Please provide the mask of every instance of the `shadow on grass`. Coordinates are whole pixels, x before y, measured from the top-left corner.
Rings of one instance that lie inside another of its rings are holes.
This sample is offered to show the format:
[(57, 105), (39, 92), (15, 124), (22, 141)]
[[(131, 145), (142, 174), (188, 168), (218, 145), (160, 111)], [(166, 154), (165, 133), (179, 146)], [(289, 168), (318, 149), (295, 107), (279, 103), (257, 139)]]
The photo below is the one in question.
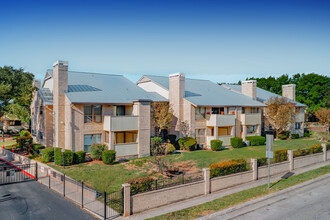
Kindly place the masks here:
[(278, 181), (273, 184), (271, 184), (270, 188), (271, 188), (285, 179), (287, 179), (295, 174), (293, 172), (289, 172), (285, 174), (284, 174), (279, 181)]

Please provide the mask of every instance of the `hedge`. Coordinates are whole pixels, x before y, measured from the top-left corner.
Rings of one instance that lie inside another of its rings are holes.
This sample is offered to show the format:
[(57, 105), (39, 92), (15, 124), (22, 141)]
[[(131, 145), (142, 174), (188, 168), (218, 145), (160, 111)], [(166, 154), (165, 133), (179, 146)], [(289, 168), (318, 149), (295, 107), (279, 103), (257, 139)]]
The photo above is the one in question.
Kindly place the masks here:
[(209, 166), (210, 170), (210, 177), (214, 177), (227, 175), (244, 171), (248, 170), (247, 169), (247, 165), (245, 160), (233, 160), (231, 161), (225, 161), (212, 164)]
[(22, 130), (19, 132), (19, 136), (22, 137), (28, 136), (32, 134), (28, 131), (26, 130)]
[(133, 178), (126, 181), (125, 182), (129, 184), (130, 184), (130, 191), (132, 195), (134, 195), (138, 193), (149, 191), (151, 189), (153, 181), (155, 181), (150, 177), (139, 177), (137, 178)]
[(48, 148), (46, 148), (41, 151), (42, 153), (43, 162), (47, 163), (49, 162), (53, 162), (54, 160), (54, 148), (52, 147)]
[(224, 143), (220, 140), (211, 140), (211, 143), (210, 141), (212, 151), (220, 151), (222, 148), (222, 143)]
[(247, 135), (246, 140), (250, 141), (250, 145), (252, 146), (256, 146), (265, 145), (266, 139), (265, 137), (261, 136), (248, 136)]
[(102, 153), (106, 148), (106, 146), (104, 145), (98, 144), (94, 144), (96, 145), (92, 145), (91, 148), (91, 158), (95, 160), (101, 160), (102, 158)]
[(287, 160), (287, 150), (279, 150), (275, 151), (274, 158), (275, 156), (275, 162), (282, 162)]
[(197, 141), (194, 138), (190, 137), (183, 137), (178, 140), (178, 144), (179, 144), (181, 150), (185, 150), (192, 151), (196, 149), (196, 145)]
[(43, 145), (37, 144), (35, 144), (32, 146), (33, 150), (38, 151), (42, 149), (45, 149), (45, 146)]
[(169, 143), (165, 145), (165, 154), (170, 154), (172, 153), (177, 149), (173, 146), (174, 145)]
[[(65, 150), (64, 155), (64, 164), (65, 166), (69, 166), (73, 164), (73, 157), (74, 153), (70, 150)], [(58, 165), (63, 165), (63, 153), (61, 152), (61, 148), (56, 148), (55, 150), (54, 161), (55, 159), (55, 164)]]
[(296, 157), (305, 156), (310, 154), (310, 149), (299, 149), (293, 152), (293, 157), (295, 158)]
[(316, 145), (312, 145), (310, 149), (310, 153), (312, 154), (319, 153), (323, 151), (322, 146), (321, 144), (314, 144)]
[(116, 151), (114, 150), (106, 150), (102, 152), (102, 162), (105, 164), (113, 164), (116, 159)]
[(289, 138), (290, 134), (290, 131), (283, 131), (279, 133), (278, 138), (282, 140), (284, 140), (288, 138)]
[(239, 137), (232, 137), (230, 140), (231, 146), (234, 148), (239, 148), (243, 147), (243, 139)]
[(300, 137), (299, 134), (291, 134), (291, 139), (298, 139)]
[(31, 145), (33, 143), (33, 139), (31, 135), (29, 134), (26, 136), (21, 136), (16, 139), (17, 144), (18, 144), (21, 149), (21, 150), (25, 150), (27, 146)]
[(259, 166), (263, 166), (267, 164), (268, 160), (268, 158), (258, 158), (257, 160), (257, 164), (258, 168)]
[(78, 152), (74, 152), (74, 163), (77, 164), (84, 163), (85, 161), (86, 152), (84, 151), (76, 151)]
[(311, 135), (309, 131), (308, 132), (304, 132), (304, 137), (310, 137)]

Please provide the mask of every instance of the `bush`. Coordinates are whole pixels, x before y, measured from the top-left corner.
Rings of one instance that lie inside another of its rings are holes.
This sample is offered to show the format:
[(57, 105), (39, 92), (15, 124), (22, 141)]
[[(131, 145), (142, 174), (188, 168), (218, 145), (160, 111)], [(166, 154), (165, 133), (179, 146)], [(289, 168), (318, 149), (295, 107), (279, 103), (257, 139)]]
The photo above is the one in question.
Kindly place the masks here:
[(158, 137), (152, 137), (151, 140), (150, 147), (150, 151), (151, 155), (158, 154), (156, 155), (160, 154), (164, 154), (165, 153), (163, 148), (162, 147), (162, 138)]
[(185, 150), (192, 151), (196, 149), (196, 145), (197, 141), (194, 138), (190, 137), (183, 137), (178, 140), (178, 144), (179, 144), (181, 150)]
[(263, 166), (267, 164), (268, 158), (258, 158), (257, 160), (257, 164), (258, 168), (259, 166)]
[(265, 137), (261, 136), (248, 136), (247, 135), (246, 140), (250, 141), (250, 145), (252, 146), (256, 146), (265, 145), (266, 139)]
[(38, 152), (40, 151), (38, 150), (45, 149), (45, 146), (43, 145), (38, 144), (34, 144), (32, 148), (34, 148), (32, 149)]
[(96, 144), (94, 145), (92, 145), (91, 148), (91, 158), (95, 160), (101, 160), (102, 158), (102, 152), (106, 149), (106, 145)]
[(276, 152), (275, 150), (275, 156), (274, 154), (275, 158), (275, 162), (282, 162), (287, 160), (287, 150), (277, 150)]
[(222, 148), (222, 143), (224, 143), (220, 140), (211, 140), (211, 147), (212, 151), (220, 151)]
[(113, 164), (116, 159), (116, 151), (112, 150), (106, 150), (102, 152), (102, 162), (105, 164)]
[(299, 149), (293, 152), (293, 157), (295, 158), (296, 157), (305, 156), (309, 154), (310, 154), (310, 149)]
[(326, 143), (326, 147), (327, 151), (330, 150), (330, 143)]
[(18, 144), (21, 149), (22, 150), (26, 150), (27, 146), (32, 145), (33, 141), (33, 139), (31, 135), (29, 134), (26, 136), (21, 136), (16, 139), (17, 144)]
[(85, 161), (86, 152), (84, 151), (76, 151), (78, 152), (74, 152), (74, 163), (77, 164), (84, 163)]
[(304, 137), (310, 137), (311, 135), (312, 134), (308, 131), (309, 132), (304, 132)]
[(150, 177), (140, 177), (136, 178), (133, 178), (126, 181), (125, 182), (130, 184), (130, 191), (132, 195), (134, 195), (138, 193), (149, 191), (151, 189), (153, 181), (155, 181)]
[(319, 153), (323, 151), (321, 144), (314, 144), (316, 145), (312, 145), (310, 149), (310, 153), (312, 154)]
[(19, 136), (22, 137), (28, 136), (31, 135), (29, 131), (25, 130), (21, 130), (19, 133)]
[(232, 137), (230, 140), (231, 146), (234, 148), (239, 148), (243, 147), (243, 139), (239, 137)]
[(176, 135), (170, 134), (168, 135), (168, 139), (172, 145), (175, 145), (176, 143)]
[(70, 150), (65, 150), (65, 152), (63, 153), (62, 154), (61, 149), (62, 148), (56, 148), (55, 150), (54, 161), (55, 159), (55, 164), (58, 165), (63, 165), (63, 155), (64, 154), (64, 163), (65, 166), (69, 166), (73, 164), (73, 157), (74, 153)]
[(165, 154), (169, 154), (173, 153), (176, 149), (172, 144), (169, 143), (165, 145)]
[(43, 162), (47, 163), (49, 162), (53, 162), (54, 160), (54, 148), (52, 147), (48, 148), (46, 148), (41, 151), (42, 153)]
[(234, 160), (230, 161), (226, 161), (215, 163), (210, 165), (210, 177), (214, 177), (227, 175), (239, 172), (246, 171), (247, 169), (246, 161), (244, 160)]
[(282, 140), (284, 140), (288, 138), (289, 138), (290, 134), (290, 132), (288, 131), (283, 131), (279, 133), (278, 138)]
[(291, 139), (296, 139), (300, 138), (299, 134), (291, 134)]

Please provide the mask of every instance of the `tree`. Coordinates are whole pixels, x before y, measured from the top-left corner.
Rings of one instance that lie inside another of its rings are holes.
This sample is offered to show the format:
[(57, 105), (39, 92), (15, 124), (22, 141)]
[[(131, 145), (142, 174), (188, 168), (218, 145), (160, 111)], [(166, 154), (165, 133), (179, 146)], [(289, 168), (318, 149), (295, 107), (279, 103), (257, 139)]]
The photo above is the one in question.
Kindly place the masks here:
[(283, 97), (279, 97), (275, 96), (277, 97), (272, 97), (265, 103), (267, 106), (264, 110), (266, 119), (268, 120), (271, 125), (275, 128), (276, 132), (276, 137), (278, 137), (279, 133), (283, 131), (288, 129), (291, 123), (294, 122), (295, 116), (295, 107), (294, 109), (295, 104), (292, 103), (287, 99)]
[(330, 109), (322, 108), (321, 108), (315, 112), (315, 114), (320, 123), (327, 126), (328, 125), (330, 124)]
[(186, 137), (187, 137), (191, 135), (191, 131), (190, 126), (188, 122), (189, 121), (184, 121), (180, 122), (180, 129), (181, 131), (185, 138)]
[(159, 129), (159, 133), (161, 133), (162, 130), (168, 130), (173, 119), (173, 111), (169, 103), (167, 102), (155, 102), (157, 103), (152, 103), (151, 107), (152, 117), (153, 122), (156, 124)]

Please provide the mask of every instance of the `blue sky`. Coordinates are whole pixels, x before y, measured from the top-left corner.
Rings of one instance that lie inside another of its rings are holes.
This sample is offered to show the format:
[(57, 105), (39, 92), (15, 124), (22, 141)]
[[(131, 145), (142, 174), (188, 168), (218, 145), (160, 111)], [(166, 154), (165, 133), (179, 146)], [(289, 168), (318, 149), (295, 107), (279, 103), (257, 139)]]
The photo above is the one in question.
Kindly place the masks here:
[(306, 1), (302, 0), (292, 1), (238, 1), (234, 0), (218, 1), (142, 1), (59, 1), (8, 1), (0, 0), (0, 66), (9, 65), (20, 67), (35, 74), (37, 78), (43, 78), (47, 68), (52, 68), (52, 63), (60, 59), (69, 61), (69, 69), (78, 71), (122, 74), (135, 82), (144, 74), (166, 75), (176, 72), (185, 72), (187, 77), (209, 79), (218, 82), (236, 82), (250, 76), (263, 76), (314, 72), (330, 76), (330, 1)]

